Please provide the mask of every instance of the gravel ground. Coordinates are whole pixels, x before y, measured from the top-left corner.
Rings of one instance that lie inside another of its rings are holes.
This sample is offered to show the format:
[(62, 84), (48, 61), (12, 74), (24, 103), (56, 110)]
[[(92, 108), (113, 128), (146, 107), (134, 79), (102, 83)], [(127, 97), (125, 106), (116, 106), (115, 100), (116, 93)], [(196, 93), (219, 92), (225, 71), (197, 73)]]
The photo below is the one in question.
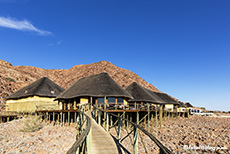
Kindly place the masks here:
[[(183, 153), (185, 154), (189, 153), (193, 154), (202, 153), (230, 153), (230, 118), (210, 117), (191, 116), (188, 118), (182, 118), (182, 117), (171, 119), (164, 121), (161, 129), (158, 129), (156, 137), (167, 147), (175, 153)], [(43, 128), (39, 131), (30, 133), (24, 132), (19, 131), (23, 124), (23, 119), (19, 120), (15, 120), (7, 123), (0, 124), (0, 153), (13, 154), (31, 153), (32, 154), (49, 154), (56, 153), (61, 154), (66, 153), (75, 141), (76, 136), (77, 132), (75, 127), (73, 126), (68, 127), (54, 126), (43, 124)], [(146, 146), (149, 153), (159, 153), (158, 147), (144, 134), (139, 131)], [(133, 148), (130, 142), (130, 138), (128, 137), (121, 143), (133, 154)], [(139, 153), (146, 153), (139, 136)], [(121, 136), (125, 136), (127, 134), (126, 130), (122, 127)], [(116, 137), (116, 131), (114, 128), (109, 131)], [(155, 125), (151, 126), (151, 132), (155, 135), (156, 133), (154, 129)], [(191, 148), (206, 148), (206, 150), (197, 149), (192, 151)], [(226, 148), (223, 150), (214, 150), (214, 148)]]
[[(156, 137), (161, 141), (164, 145), (175, 153), (182, 153), (186, 154), (189, 153), (193, 154), (202, 153), (230, 153), (230, 118), (211, 117), (191, 116), (188, 118), (182, 118), (182, 117), (171, 119), (164, 121), (161, 129), (158, 129)], [(147, 148), (149, 153), (159, 153), (159, 149), (145, 134), (141, 133), (144, 142)], [(126, 147), (129, 151), (133, 153), (133, 148), (130, 143), (130, 139), (128, 136), (121, 144)], [(141, 141), (141, 138), (139, 138), (139, 153), (145, 153), (145, 150)], [(113, 127), (110, 132), (116, 137), (116, 131)], [(124, 127), (121, 132), (122, 136), (124, 136), (127, 134)], [(156, 126), (153, 124), (151, 131)], [(155, 130), (151, 132), (155, 135), (156, 134)], [(219, 148), (225, 148), (221, 150), (215, 150)], [(195, 150), (191, 148), (201, 148)]]
[(42, 123), (43, 128), (39, 130), (40, 131), (28, 133), (30, 132), (22, 132), (18, 131), (23, 127), (23, 120), (22, 119), (18, 120), (14, 120), (10, 122), (0, 124), (0, 153), (11, 154), (22, 154), (26, 153), (35, 154), (61, 154), (66, 153), (75, 141), (77, 132), (75, 127), (73, 126), (68, 127), (54, 126), (43, 124)]

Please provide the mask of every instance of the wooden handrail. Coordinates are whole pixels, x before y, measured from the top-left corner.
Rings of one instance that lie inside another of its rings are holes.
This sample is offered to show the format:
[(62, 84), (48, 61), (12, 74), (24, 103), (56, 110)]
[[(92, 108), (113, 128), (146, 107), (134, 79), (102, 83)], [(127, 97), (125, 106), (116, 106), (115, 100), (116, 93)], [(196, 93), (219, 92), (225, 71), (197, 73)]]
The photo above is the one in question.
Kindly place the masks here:
[[(120, 121), (125, 121), (133, 126), (134, 129), (130, 131), (132, 131), (133, 133), (133, 130), (135, 135), (133, 136), (137, 139), (137, 136), (135, 136), (136, 135), (138, 135), (138, 132), (135, 131), (139, 130), (141, 131), (146, 135), (159, 147), (160, 151), (160, 153), (167, 154), (174, 154), (166, 147), (154, 136), (142, 127), (139, 125), (122, 117), (123, 116), (114, 115), (116, 114), (106, 112), (106, 114), (110, 114), (109, 115), (117, 118), (118, 120), (118, 127), (122, 122)], [(98, 110), (100, 112), (105, 112), (105, 111), (99, 108), (96, 107), (98, 106), (94, 106), (94, 110)], [(120, 139), (119, 126), (117, 132), (118, 134), (118, 140), (122, 141), (125, 138), (121, 139), (121, 137)], [(134, 154), (135, 152), (136, 154), (135, 149), (136, 148), (138, 147), (134, 147)], [(135, 143), (130, 143), (134, 146), (135, 146)], [(129, 136), (132, 133), (128, 133)], [(95, 113), (96, 113), (96, 111), (92, 112)], [(95, 115), (92, 117), (96, 117)]]
[[(91, 119), (83, 112), (79, 112), (79, 114), (81, 118), (82, 119), (86, 118), (86, 124), (85, 128), (81, 127), (80, 130), (81, 130), (80, 135), (76, 140), (74, 144), (72, 146), (68, 151), (66, 154), (87, 153), (89, 154), (90, 145), (89, 141), (91, 128)], [(84, 124), (79, 124), (82, 125)]]

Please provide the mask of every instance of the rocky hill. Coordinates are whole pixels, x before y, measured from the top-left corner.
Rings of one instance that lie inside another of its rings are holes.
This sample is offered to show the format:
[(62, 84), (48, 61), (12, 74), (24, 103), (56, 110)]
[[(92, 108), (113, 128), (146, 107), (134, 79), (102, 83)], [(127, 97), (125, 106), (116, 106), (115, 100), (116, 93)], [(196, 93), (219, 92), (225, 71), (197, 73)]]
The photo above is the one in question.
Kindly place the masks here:
[(69, 69), (43, 69), (35, 67), (27, 66), (14, 66), (10, 63), (2, 60), (0, 60), (0, 85), (1, 83), (0, 92), (0, 102), (4, 104), (4, 98), (14, 92), (29, 84), (38, 79), (45, 76), (49, 78), (56, 83), (62, 87), (66, 89), (79, 79), (85, 77), (97, 74), (102, 72), (106, 72), (120, 85), (125, 88), (130, 84), (135, 81), (141, 85), (145, 87), (154, 91), (160, 91), (151, 84), (148, 83), (143, 79), (136, 74), (128, 70), (120, 68), (111, 63), (106, 61), (102, 61), (86, 65), (77, 65)]

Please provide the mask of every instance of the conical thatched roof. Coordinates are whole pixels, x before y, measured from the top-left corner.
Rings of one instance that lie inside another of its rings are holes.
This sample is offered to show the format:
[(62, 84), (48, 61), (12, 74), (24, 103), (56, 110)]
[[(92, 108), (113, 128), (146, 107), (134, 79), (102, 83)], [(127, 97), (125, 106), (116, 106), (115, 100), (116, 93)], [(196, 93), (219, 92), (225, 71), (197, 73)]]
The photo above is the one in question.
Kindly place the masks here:
[(185, 108), (186, 107), (185, 103), (179, 101), (179, 106), (177, 107), (184, 107)]
[(145, 88), (149, 93), (155, 97), (159, 98), (157, 99), (159, 100), (164, 104), (179, 104), (179, 103), (167, 94), (165, 93), (158, 92), (152, 91), (146, 88)]
[(167, 94), (166, 93), (154, 92), (152, 93), (154, 93), (160, 98), (162, 98), (160, 99), (164, 101), (164, 104), (179, 104), (178, 101), (175, 100)]
[(188, 102), (184, 104), (187, 106), (185, 107), (194, 107)]
[(132, 96), (118, 84), (106, 73), (101, 73), (99, 74), (83, 78), (80, 79), (69, 88), (57, 97), (57, 99), (69, 99), (79, 97), (89, 96), (94, 97), (117, 97), (132, 98)]
[(47, 77), (43, 77), (30, 84), (19, 90), (7, 97), (6, 96), (7, 101), (9, 99), (16, 99), (28, 97), (32, 96), (36, 96), (49, 97), (54, 98), (58, 95), (65, 90), (66, 89), (64, 89), (52, 81), (48, 78)]
[(128, 100), (131, 102), (147, 102), (158, 103), (162, 103), (160, 99), (156, 96), (150, 93), (149, 92), (148, 90), (135, 82), (133, 82), (133, 83), (129, 85), (126, 89), (133, 97), (133, 99)]

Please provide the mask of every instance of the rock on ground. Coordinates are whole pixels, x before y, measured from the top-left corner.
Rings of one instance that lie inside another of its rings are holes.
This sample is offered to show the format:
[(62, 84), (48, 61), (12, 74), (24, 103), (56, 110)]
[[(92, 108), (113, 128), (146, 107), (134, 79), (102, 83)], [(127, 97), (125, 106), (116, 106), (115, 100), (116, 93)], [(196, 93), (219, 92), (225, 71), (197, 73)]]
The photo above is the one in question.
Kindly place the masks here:
[(10, 122), (0, 124), (0, 153), (11, 154), (22, 154), (26, 153), (35, 154), (61, 154), (66, 153), (76, 140), (76, 136), (77, 132), (75, 127), (73, 126), (68, 127), (54, 126), (43, 124), (43, 128), (38, 131), (34, 132), (20, 132), (19, 130), (22, 128), (23, 124), (23, 120), (21, 119), (19, 120), (14, 120)]

